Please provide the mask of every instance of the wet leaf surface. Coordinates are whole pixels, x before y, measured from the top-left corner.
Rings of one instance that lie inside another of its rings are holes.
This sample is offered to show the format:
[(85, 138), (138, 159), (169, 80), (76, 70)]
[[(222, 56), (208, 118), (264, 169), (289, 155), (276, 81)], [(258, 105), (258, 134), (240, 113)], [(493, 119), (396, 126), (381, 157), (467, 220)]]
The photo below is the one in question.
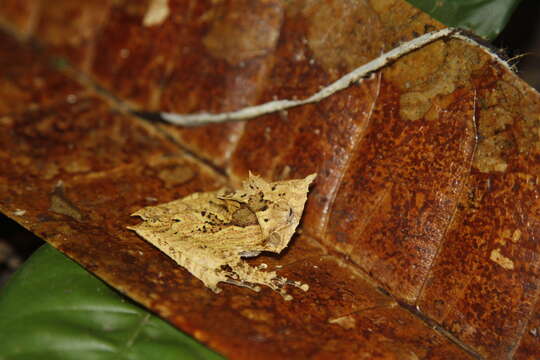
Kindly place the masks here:
[[(170, 14), (155, 25), (144, 25), (147, 3), (93, 0), (74, 10), (70, 2), (60, 2), (33, 20), (30, 16), (39, 2), (23, 1), (25, 10), (1, 12), (5, 22), (26, 35), (34, 21), (41, 30), (32, 34), (54, 53), (69, 57), (76, 70), (87, 74), (82, 87), (71, 72), (48, 69), (46, 59), (4, 34), (0, 43), (2, 59), (0, 92), (10, 99), (0, 120), (0, 209), (125, 294), (154, 311), (174, 325), (231, 358), (426, 358), (527, 358), (540, 352), (536, 337), (540, 276), (539, 245), (540, 95), (516, 77), (504, 63), (473, 42), (460, 39), (442, 39), (398, 59), (376, 74), (316, 103), (266, 115), (248, 122), (187, 129), (149, 122), (121, 111), (127, 107), (143, 111), (210, 112), (228, 111), (277, 99), (304, 98), (384, 52), (443, 25), (401, 0), (372, 1), (224, 2), (169, 0)], [(284, 254), (253, 259), (252, 264), (266, 263), (280, 275), (303, 279), (311, 291), (291, 290), (295, 301), (287, 302), (267, 289), (257, 293), (225, 284), (219, 297), (161, 252), (125, 228), (138, 222), (128, 215), (143, 207), (170, 201), (195, 192), (216, 190), (226, 183), (236, 187), (250, 170), (270, 181), (299, 178), (317, 172), (300, 231)], [(84, 40), (57, 30), (67, 18), (85, 25)], [(34, 54), (21, 66), (17, 66), (18, 54)], [(90, 83), (95, 81), (108, 92), (94, 93)], [(24, 67), (39, 69), (36, 75), (25, 75)], [(110, 101), (111, 93), (125, 105)]]

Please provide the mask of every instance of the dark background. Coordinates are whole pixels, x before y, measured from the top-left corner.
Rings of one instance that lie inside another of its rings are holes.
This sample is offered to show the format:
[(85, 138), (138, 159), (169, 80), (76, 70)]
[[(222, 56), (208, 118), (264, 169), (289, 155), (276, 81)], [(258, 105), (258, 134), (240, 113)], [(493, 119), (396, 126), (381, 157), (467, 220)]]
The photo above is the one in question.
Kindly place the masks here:
[(540, 90), (540, 1), (536, 0), (524, 0), (518, 7), (509, 22), (505, 29), (493, 43), (497, 47), (505, 50), (511, 59), (517, 57), (516, 59), (509, 62), (516, 65), (519, 75), (526, 81), (538, 90)]
[[(510, 63), (514, 65), (519, 75), (526, 81), (540, 91), (540, 0), (524, 0), (517, 9), (506, 28), (493, 43), (496, 47), (501, 48), (507, 53)], [(31, 253), (44, 242), (4, 215), (0, 214), (0, 289), (10, 276)]]

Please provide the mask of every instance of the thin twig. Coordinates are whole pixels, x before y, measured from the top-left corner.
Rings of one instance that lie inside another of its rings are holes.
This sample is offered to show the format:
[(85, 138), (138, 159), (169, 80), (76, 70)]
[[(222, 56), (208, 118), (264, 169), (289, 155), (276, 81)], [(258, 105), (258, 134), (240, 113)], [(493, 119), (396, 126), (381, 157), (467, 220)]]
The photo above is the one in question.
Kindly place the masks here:
[(480, 47), (492, 57), (509, 69), (509, 65), (494, 54), (485, 46), (461, 33), (460, 30), (452, 28), (446, 28), (441, 30), (428, 33), (406, 42), (348, 73), (339, 79), (307, 98), (300, 100), (293, 100), (285, 99), (272, 101), (254, 106), (246, 107), (236, 111), (219, 113), (215, 114), (202, 112), (190, 114), (181, 114), (164, 112), (160, 113), (162, 120), (176, 125), (187, 126), (193, 126), (234, 121), (248, 120), (262, 115), (285, 110), (294, 107), (321, 101), (335, 93), (347, 88), (352, 84), (360, 81), (367, 77), (374, 72), (381, 69), (401, 57), (442, 38), (457, 38)]

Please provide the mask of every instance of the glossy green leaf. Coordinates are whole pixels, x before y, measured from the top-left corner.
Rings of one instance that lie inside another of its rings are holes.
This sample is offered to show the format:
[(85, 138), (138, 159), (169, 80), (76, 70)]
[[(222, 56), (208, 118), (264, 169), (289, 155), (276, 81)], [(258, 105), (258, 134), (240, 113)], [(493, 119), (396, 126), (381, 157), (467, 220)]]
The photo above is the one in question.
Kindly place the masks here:
[(110, 359), (150, 360), (185, 359), (221, 359), (223, 358), (116, 292), (92, 275), (49, 245), (43, 245), (23, 266), (0, 292), (0, 360), (57, 359), (97, 360)]
[(411, 4), (419, 8), (444, 24), (451, 27), (457, 27), (469, 30), (482, 37), (492, 41), (504, 28), (514, 10), (521, 0), (406, 0)]

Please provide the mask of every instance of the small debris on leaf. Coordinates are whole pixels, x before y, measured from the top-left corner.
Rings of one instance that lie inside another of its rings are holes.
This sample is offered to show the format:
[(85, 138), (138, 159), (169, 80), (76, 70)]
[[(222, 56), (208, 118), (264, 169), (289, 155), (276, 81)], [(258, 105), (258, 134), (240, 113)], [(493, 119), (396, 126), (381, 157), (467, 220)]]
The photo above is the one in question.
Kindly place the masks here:
[(169, 0), (151, 0), (147, 11), (143, 19), (143, 25), (147, 27), (161, 25), (168, 17), (170, 15)]

